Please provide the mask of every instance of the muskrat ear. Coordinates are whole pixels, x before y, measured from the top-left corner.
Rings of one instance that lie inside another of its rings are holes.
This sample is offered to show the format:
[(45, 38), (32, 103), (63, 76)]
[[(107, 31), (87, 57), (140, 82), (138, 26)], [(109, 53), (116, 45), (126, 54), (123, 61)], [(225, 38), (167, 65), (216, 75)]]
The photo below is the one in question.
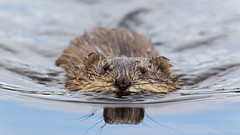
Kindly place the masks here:
[(102, 60), (106, 59), (106, 56), (98, 52), (93, 52), (89, 54), (89, 55), (84, 58), (85, 67), (86, 66), (88, 66), (86, 67), (91, 66), (97, 63)]
[(153, 57), (149, 59), (149, 62), (151, 67), (153, 71), (153, 72), (157, 73), (159, 70), (162, 74), (163, 73), (167, 76), (171, 75), (171, 70), (169, 69), (173, 66), (167, 62), (169, 62), (169, 59), (165, 58), (167, 57), (161, 56), (156, 56), (158, 57)]

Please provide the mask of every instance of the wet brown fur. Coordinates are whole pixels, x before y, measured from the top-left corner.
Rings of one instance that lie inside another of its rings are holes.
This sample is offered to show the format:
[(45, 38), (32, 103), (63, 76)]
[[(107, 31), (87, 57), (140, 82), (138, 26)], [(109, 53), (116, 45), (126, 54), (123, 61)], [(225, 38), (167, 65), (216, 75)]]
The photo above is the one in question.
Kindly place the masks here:
[[(57, 65), (66, 69), (67, 73), (66, 87), (73, 91), (113, 91), (117, 93), (121, 92), (117, 88), (115, 84), (116, 80), (120, 78), (125, 78), (131, 81), (131, 86), (123, 93), (141, 93), (164, 92), (164, 93), (175, 90), (178, 85), (173, 76), (170, 68), (173, 67), (168, 62), (169, 60), (163, 56), (158, 56), (158, 54), (149, 40), (133, 31), (128, 29), (122, 29), (118, 28), (114, 29), (104, 28), (99, 28), (89, 32), (87, 32), (82, 36), (72, 41), (59, 58), (56, 63)], [(142, 68), (145, 72), (141, 73)], [(104, 67), (108, 69), (105, 71)]]

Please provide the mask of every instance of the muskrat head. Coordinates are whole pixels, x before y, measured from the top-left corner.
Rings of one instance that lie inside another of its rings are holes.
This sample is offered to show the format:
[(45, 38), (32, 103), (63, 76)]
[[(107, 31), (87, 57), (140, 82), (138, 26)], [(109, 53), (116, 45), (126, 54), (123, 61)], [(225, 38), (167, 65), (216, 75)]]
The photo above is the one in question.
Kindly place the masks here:
[(91, 53), (87, 56), (86, 56), (83, 63), (78, 69), (75, 73), (75, 77), (70, 77), (66, 86), (72, 90), (79, 91), (94, 91), (98, 92), (103, 91), (112, 91), (118, 94), (122, 95), (126, 95), (132, 93), (156, 93), (161, 92), (165, 93), (176, 89), (177, 84), (175, 80), (172, 76), (171, 69), (170, 71), (171, 66), (168, 62), (168, 59), (162, 56), (148, 58), (132, 57), (131, 58), (125, 57), (108, 57), (100, 53)]

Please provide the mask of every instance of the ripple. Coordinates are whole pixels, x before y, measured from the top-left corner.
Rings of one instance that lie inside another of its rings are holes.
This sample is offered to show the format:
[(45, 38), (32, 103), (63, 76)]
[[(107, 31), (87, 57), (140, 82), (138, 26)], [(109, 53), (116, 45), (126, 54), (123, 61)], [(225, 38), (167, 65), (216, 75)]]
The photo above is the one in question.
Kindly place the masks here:
[[(210, 100), (214, 98), (227, 98), (233, 96), (239, 96), (240, 72), (240, 60), (239, 36), (240, 32), (239, 25), (239, 8), (236, 3), (240, 3), (236, 0), (231, 0), (231, 2), (224, 2), (214, 1), (216, 6), (209, 8), (204, 6), (206, 1), (188, 2), (179, 3), (175, 1), (173, 2), (162, 1), (138, 2), (135, 0), (129, 1), (131, 6), (121, 6), (115, 7), (116, 3), (104, 1), (99, 2), (80, 0), (73, 2), (59, 1), (58, 5), (53, 1), (40, 1), (33, 3), (28, 0), (22, 1), (22, 4), (16, 4), (16, 0), (12, 0), (7, 2), (0, 2), (0, 20), (3, 27), (0, 27), (2, 38), (0, 42), (0, 96), (11, 94), (15, 97), (20, 95), (24, 97), (62, 102), (97, 104), (141, 105), (174, 103), (204, 100)], [(70, 40), (84, 32), (100, 26), (109, 26), (113, 27), (118, 26), (127, 28), (131, 28), (148, 37), (152, 40), (160, 54), (170, 58), (179, 79), (181, 86), (180, 90), (168, 94), (148, 95), (134, 95), (118, 98), (112, 93), (99, 93), (73, 92), (69, 91), (64, 88), (65, 70), (55, 66), (55, 61), (68, 44)], [(94, 9), (90, 14), (89, 10), (90, 7)], [(125, 3), (118, 0), (120, 5)], [(206, 7), (204, 11), (202, 7)], [(79, 18), (79, 13), (82, 13)]]

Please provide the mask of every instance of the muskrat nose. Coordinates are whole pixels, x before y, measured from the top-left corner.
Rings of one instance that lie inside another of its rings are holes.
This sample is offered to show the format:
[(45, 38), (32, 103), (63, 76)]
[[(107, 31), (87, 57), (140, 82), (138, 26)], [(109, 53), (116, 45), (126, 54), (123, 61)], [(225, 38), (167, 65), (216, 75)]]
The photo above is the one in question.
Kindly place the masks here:
[(126, 78), (120, 78), (116, 80), (115, 84), (120, 91), (123, 91), (126, 90), (129, 86), (130, 88), (131, 82), (129, 79)]

